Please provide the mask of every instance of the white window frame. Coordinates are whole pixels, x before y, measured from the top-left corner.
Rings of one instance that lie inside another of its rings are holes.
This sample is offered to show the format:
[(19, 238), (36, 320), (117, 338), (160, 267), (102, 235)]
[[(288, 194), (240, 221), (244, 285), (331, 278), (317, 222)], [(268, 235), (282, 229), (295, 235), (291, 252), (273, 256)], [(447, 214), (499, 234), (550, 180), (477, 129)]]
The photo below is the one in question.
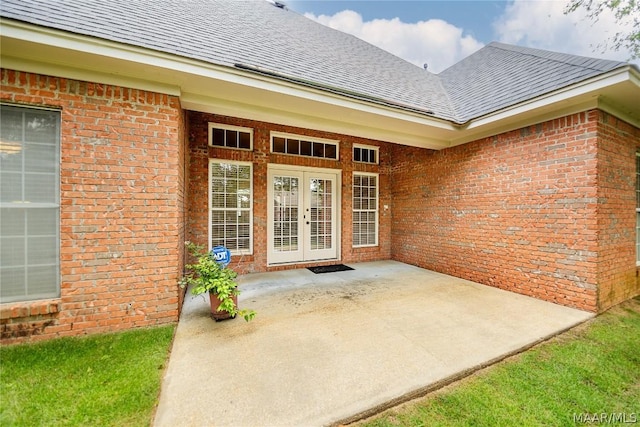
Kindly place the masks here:
[[(379, 164), (379, 148), (380, 147), (376, 146), (361, 144), (353, 144), (352, 151), (352, 158), (353, 162), (357, 163), (370, 164)], [(375, 152), (376, 161), (374, 162), (367, 162), (360, 160), (355, 160), (355, 150), (356, 148), (370, 150)]]
[[(0, 208), (45, 209), (57, 209), (55, 237), (56, 242), (54, 259), (56, 260), (55, 271), (55, 277), (51, 277), (51, 281), (55, 282), (55, 292), (35, 293), (7, 298), (0, 303), (10, 303), (31, 301), (43, 299), (59, 298), (61, 290), (61, 276), (60, 271), (61, 267), (60, 252), (61, 215), (60, 210), (61, 205), (60, 192), (61, 168), (60, 169), (62, 138), (61, 139), (62, 121), (60, 110), (56, 109), (27, 105), (19, 105), (0, 103), (4, 107), (8, 107), (23, 111), (23, 115), (26, 111), (45, 111), (57, 113), (57, 120), (56, 139), (55, 143), (57, 152), (57, 160), (54, 173), (57, 177), (54, 183), (55, 187), (55, 202), (34, 202), (23, 200), (12, 202), (0, 202)], [(28, 271), (29, 266), (38, 266), (38, 264), (29, 263), (25, 253), (25, 264), (23, 267)], [(24, 183), (25, 177), (24, 164), (23, 162), (22, 177)], [(25, 233), (25, 240), (30, 236)]]
[[(379, 244), (379, 206), (380, 202), (379, 198), (380, 186), (380, 178), (378, 173), (360, 172), (355, 172), (354, 170), (352, 178), (352, 222), (351, 220), (352, 228), (352, 238), (353, 240), (353, 235), (355, 223), (355, 212), (375, 212), (375, 243), (363, 244), (357, 245), (352, 241), (352, 247), (356, 248), (369, 247), (377, 247)], [(376, 192), (375, 196), (376, 200), (376, 205), (374, 210), (368, 209), (355, 209), (355, 176), (371, 176), (376, 177)]]
[[(249, 151), (253, 151), (254, 141), (252, 128), (221, 124), (213, 122), (208, 122), (208, 146), (217, 148), (221, 148), (235, 150)], [(249, 133), (250, 139), (250, 148), (230, 147), (226, 146), (213, 145), (213, 131), (217, 129), (218, 130), (243, 132), (245, 133)]]
[(249, 211), (249, 246), (248, 250), (244, 250), (230, 249), (231, 254), (236, 255), (253, 255), (253, 209), (254, 201), (253, 180), (253, 163), (251, 162), (234, 161), (214, 158), (210, 158), (208, 168), (208, 245), (210, 250), (213, 247), (212, 242), (213, 237), (212, 222), (213, 205), (212, 200), (212, 173), (211, 169), (213, 164), (230, 164), (250, 167), (249, 168), (250, 182), (250, 197), (249, 208), (232, 208), (218, 209), (223, 211), (242, 210)]
[[(340, 141), (338, 140), (328, 139), (288, 133), (274, 131), (270, 131), (270, 152), (275, 154), (299, 157), (318, 159), (322, 159), (332, 161), (339, 161), (340, 157)], [(274, 138), (278, 137), (286, 139), (294, 139), (314, 143), (321, 143), (335, 146), (336, 150), (336, 158), (308, 156), (310, 155), (283, 153), (274, 151)]]

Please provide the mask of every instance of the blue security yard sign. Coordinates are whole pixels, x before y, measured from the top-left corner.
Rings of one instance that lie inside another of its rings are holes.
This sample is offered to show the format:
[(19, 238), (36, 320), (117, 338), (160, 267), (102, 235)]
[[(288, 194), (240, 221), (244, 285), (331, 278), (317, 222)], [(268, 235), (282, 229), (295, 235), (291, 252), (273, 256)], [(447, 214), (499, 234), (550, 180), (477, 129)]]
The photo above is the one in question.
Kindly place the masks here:
[(230, 262), (231, 258), (231, 254), (229, 250), (223, 246), (215, 246), (211, 251), (211, 253), (217, 262), (223, 266), (227, 266)]

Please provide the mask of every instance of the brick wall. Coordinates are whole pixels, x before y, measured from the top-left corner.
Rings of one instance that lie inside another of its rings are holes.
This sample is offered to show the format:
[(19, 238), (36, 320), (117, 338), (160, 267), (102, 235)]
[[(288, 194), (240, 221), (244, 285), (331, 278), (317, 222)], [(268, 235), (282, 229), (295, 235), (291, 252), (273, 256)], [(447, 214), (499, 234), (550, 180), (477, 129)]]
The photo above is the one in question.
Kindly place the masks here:
[(598, 254), (598, 265), (597, 282), (599, 286), (599, 309), (604, 310), (631, 297), (640, 294), (640, 285), (637, 278), (635, 263), (636, 257), (635, 238), (636, 216), (635, 212), (636, 204), (635, 192), (636, 180), (636, 152), (640, 151), (640, 130), (604, 112), (593, 112), (598, 122)]
[[(593, 111), (562, 118), (438, 152), (398, 146), (393, 147), (393, 217), (392, 240), (395, 258), (401, 261), (493, 286), (580, 309), (597, 311), (638, 291), (630, 285), (620, 285), (621, 275), (628, 284), (631, 271), (635, 272), (634, 243), (633, 205), (628, 202), (634, 197), (630, 167), (635, 160), (630, 136), (620, 142), (616, 132), (610, 130), (610, 149), (602, 147), (597, 133), (605, 124), (599, 122), (599, 112)], [(610, 119), (628, 135), (634, 135), (637, 144), (637, 130)], [(602, 185), (607, 179), (613, 183), (616, 193)], [(617, 298), (607, 297), (608, 302), (598, 302), (606, 294), (615, 294)], [(605, 229), (610, 230), (610, 237), (598, 240)], [(619, 145), (625, 145), (625, 150), (618, 151)], [(627, 291), (617, 293), (621, 286)]]
[[(177, 98), (156, 93), (1, 69), (2, 101), (61, 109), (61, 298), (0, 305), (0, 320), (3, 343), (117, 330), (176, 321), (183, 293), (176, 285), (184, 264), (184, 238), (206, 245), (208, 214), (208, 162), (210, 158), (252, 162), (254, 190), (253, 211), (254, 254), (232, 265), (244, 273), (292, 267), (267, 267), (267, 164), (272, 163), (341, 170), (341, 263), (393, 259), (573, 307), (597, 311), (640, 293), (635, 266), (635, 153), (640, 147), (640, 130), (600, 111), (577, 114), (438, 152), (329, 133), (197, 112), (182, 112)], [(380, 177), (379, 246), (369, 248), (351, 248), (352, 171), (377, 172)], [(340, 161), (275, 154), (270, 153), (270, 130), (340, 141)], [(249, 127), (255, 131), (253, 152), (210, 147), (207, 143), (207, 122)], [(380, 165), (369, 165), (351, 162), (354, 143), (380, 146)]]
[(186, 153), (182, 147), (182, 112), (177, 97), (120, 87), (26, 73), (1, 69), (1, 101), (32, 106), (57, 107), (61, 112), (61, 298), (53, 300), (5, 304), (0, 307), (1, 330), (3, 342), (110, 331), (177, 321), (179, 292), (177, 282), (182, 260), (182, 221), (184, 197), (184, 161)]
[[(232, 267), (243, 273), (283, 269), (292, 267), (280, 266), (267, 268), (267, 164), (272, 163), (332, 169), (341, 169), (342, 175), (341, 262), (355, 262), (377, 260), (390, 258), (391, 214), (383, 210), (382, 206), (391, 204), (389, 172), (390, 160), (390, 144), (342, 135), (274, 124), (189, 111), (187, 117), (189, 132), (190, 159), (189, 168), (189, 190), (188, 239), (197, 243), (206, 245), (208, 237), (208, 163), (210, 158), (253, 162), (253, 233), (254, 246), (253, 255), (242, 256), (242, 265), (238, 265), (239, 257), (232, 258)], [(354, 170), (380, 173), (380, 186), (379, 247), (352, 248), (351, 222), (352, 218), (352, 174)], [(311, 137), (339, 140), (339, 161), (270, 153), (270, 131), (284, 132)], [(208, 146), (208, 122), (245, 127), (253, 129), (254, 141), (254, 151), (235, 150)], [(371, 165), (352, 162), (352, 147), (354, 143), (380, 146), (380, 165)], [(327, 264), (321, 262), (306, 265), (318, 265)]]

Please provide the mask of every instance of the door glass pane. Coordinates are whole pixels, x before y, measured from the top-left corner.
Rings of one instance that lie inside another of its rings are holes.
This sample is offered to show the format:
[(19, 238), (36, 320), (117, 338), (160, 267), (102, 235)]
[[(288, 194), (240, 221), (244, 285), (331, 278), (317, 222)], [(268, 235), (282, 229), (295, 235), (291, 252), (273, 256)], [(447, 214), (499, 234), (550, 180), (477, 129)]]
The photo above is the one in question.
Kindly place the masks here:
[(333, 247), (332, 224), (332, 218), (333, 214), (331, 205), (332, 201), (332, 181), (316, 178), (312, 178), (310, 181), (311, 202), (310, 223), (311, 250), (329, 249)]
[(275, 176), (273, 180), (273, 190), (274, 245), (273, 249), (277, 252), (290, 252), (298, 250), (298, 218), (299, 212), (298, 208), (299, 202), (299, 179), (296, 177), (280, 176)]

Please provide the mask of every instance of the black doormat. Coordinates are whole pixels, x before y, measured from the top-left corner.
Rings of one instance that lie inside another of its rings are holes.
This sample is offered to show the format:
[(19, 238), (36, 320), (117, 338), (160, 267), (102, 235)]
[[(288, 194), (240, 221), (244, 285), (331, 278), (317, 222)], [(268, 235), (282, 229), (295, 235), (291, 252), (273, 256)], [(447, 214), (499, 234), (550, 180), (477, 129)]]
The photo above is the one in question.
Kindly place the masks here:
[(343, 264), (335, 264), (337, 265), (332, 265), (312, 267), (308, 267), (308, 271), (309, 270), (316, 274), (335, 272), (352, 270), (354, 269)]

